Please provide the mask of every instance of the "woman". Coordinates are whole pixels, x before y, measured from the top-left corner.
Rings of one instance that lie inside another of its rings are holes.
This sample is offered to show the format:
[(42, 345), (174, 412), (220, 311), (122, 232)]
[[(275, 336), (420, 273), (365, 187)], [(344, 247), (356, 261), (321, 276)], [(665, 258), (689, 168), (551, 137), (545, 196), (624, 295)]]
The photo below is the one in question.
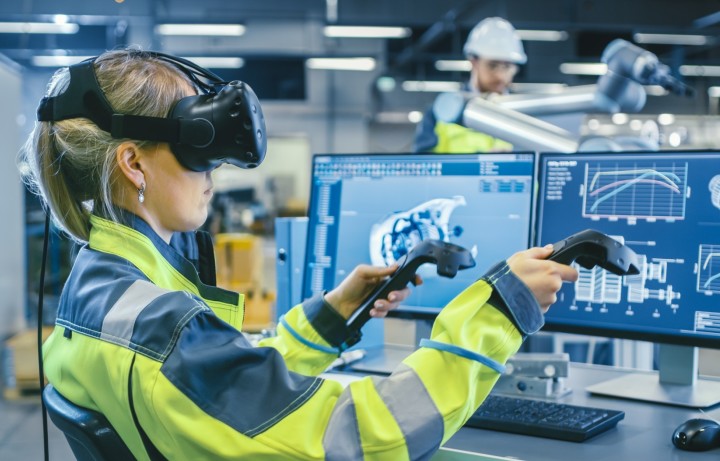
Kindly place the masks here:
[[(242, 296), (213, 287), (214, 271), (208, 239), (195, 231), (205, 220), (212, 191), (210, 172), (187, 169), (170, 144), (113, 136), (85, 116), (52, 117), (43, 111), (25, 152), (29, 182), (41, 195), (58, 226), (83, 244), (61, 296), (55, 330), (43, 348), (47, 378), (67, 399), (105, 415), (138, 459), (389, 459), (427, 459), (467, 420), (492, 388), (506, 359), (517, 351), (524, 337), (538, 329), (563, 280), (575, 280), (575, 270), (546, 260), (551, 248), (535, 248), (513, 255), (459, 295), (437, 318), (428, 344), (414, 353), (387, 379), (365, 377), (343, 388), (339, 383), (317, 377), (334, 359), (349, 333), (344, 327), (346, 320), (370, 291), (396, 268), (359, 266), (335, 289), (291, 309), (275, 336), (252, 348), (239, 331), (242, 324)], [(91, 64), (97, 83), (114, 113), (167, 118), (177, 100), (196, 94), (198, 86), (180, 63), (149, 53), (127, 50), (104, 53)], [(371, 315), (381, 318), (408, 296), (405, 288), (376, 303)], [(69, 72), (64, 68), (52, 80), (47, 94), (51, 100), (69, 87)]]

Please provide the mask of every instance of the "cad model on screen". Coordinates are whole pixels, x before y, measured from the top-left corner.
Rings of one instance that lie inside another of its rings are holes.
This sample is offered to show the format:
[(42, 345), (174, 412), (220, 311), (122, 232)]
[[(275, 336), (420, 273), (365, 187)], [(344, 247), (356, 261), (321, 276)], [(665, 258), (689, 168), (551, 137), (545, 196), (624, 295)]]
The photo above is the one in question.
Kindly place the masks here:
[[(467, 205), (465, 196), (457, 195), (450, 198), (435, 198), (424, 202), (407, 210), (392, 212), (370, 228), (369, 248), (372, 265), (387, 266), (393, 264), (423, 240), (434, 239), (449, 242), (453, 239), (462, 235), (464, 230), (462, 225), (451, 225), (451, 216), (456, 207)], [(470, 249), (473, 258), (477, 256), (477, 244)], [(432, 272), (428, 270), (427, 276), (431, 276)]]
[(720, 152), (654, 152), (650, 153), (582, 153), (567, 155), (542, 154), (540, 162), (540, 188), (538, 208), (537, 239), (538, 244), (553, 242), (573, 232), (587, 228), (596, 229), (631, 247), (638, 255), (640, 270), (638, 275), (618, 276), (597, 267), (589, 270), (576, 265), (580, 275), (578, 281), (563, 288), (549, 318), (553, 321), (613, 329), (643, 329), (648, 332), (714, 337), (720, 333)]

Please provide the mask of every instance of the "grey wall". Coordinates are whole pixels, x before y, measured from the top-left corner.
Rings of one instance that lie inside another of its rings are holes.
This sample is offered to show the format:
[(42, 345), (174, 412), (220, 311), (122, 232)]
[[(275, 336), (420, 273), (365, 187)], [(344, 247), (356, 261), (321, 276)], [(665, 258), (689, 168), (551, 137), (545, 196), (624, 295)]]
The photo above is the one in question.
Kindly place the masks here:
[(24, 246), (24, 195), (16, 164), (17, 155), (20, 147), (20, 131), (18, 127), (18, 118), (21, 113), (21, 74), (9, 64), (0, 61), (0, 88), (2, 88), (2, 105), (0, 109), (0, 170), (0, 215), (3, 221), (0, 232), (0, 338), (16, 333), (24, 327), (24, 313), (26, 294)]

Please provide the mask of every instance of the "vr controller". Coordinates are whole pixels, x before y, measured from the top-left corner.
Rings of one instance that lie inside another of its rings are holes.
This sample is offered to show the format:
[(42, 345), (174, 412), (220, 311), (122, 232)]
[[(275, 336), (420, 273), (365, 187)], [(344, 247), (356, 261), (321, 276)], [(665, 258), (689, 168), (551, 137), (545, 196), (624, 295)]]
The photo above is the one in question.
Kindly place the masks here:
[(568, 265), (574, 261), (586, 269), (591, 269), (597, 265), (617, 275), (634, 275), (640, 272), (636, 253), (631, 249), (618, 241), (596, 230), (586, 229), (558, 242), (553, 245), (553, 252), (547, 259)]
[(357, 343), (362, 336), (360, 329), (370, 318), (370, 311), (376, 300), (386, 298), (391, 291), (403, 289), (410, 283), (414, 283), (416, 271), (422, 265), (426, 263), (436, 263), (438, 276), (453, 278), (459, 270), (474, 267), (476, 263), (470, 252), (461, 246), (438, 240), (429, 239), (421, 242), (398, 260), (399, 267), (393, 274), (371, 293), (347, 321), (347, 327), (354, 333), (346, 342), (347, 347)]
[[(399, 268), (388, 279), (371, 293), (347, 321), (347, 327), (352, 331), (352, 335), (346, 342), (347, 347), (356, 344), (361, 338), (361, 328), (370, 318), (370, 310), (376, 300), (386, 298), (391, 291), (403, 289), (409, 283), (414, 283), (416, 270), (424, 263), (433, 263), (437, 265), (437, 273), (442, 276), (452, 278), (461, 270), (474, 267), (476, 263), (469, 251), (458, 245), (437, 240), (424, 240), (405, 255), (398, 260)], [(617, 275), (634, 275), (640, 273), (636, 253), (630, 248), (616, 240), (596, 230), (586, 229), (556, 243), (555, 242), (553, 252), (547, 259), (568, 265), (574, 261), (584, 268), (589, 269), (598, 266)]]

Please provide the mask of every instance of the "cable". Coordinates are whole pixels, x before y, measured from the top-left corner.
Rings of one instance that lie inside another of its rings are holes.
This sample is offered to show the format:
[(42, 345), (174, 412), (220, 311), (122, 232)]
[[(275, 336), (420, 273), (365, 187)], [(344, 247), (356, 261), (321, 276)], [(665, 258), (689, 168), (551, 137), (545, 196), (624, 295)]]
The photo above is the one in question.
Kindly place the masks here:
[(43, 339), (42, 335), (43, 313), (43, 300), (47, 255), (48, 253), (50, 218), (49, 212), (47, 212), (45, 221), (44, 232), (43, 251), (42, 256), (38, 300), (37, 327), (38, 366), (39, 368), (39, 379), (41, 399), (41, 407), (43, 431), (43, 442), (44, 460), (49, 461), (47, 410), (42, 395), (44, 387), (44, 372), (42, 352), (42, 347)]
[(713, 421), (718, 422), (718, 419), (711, 416), (701, 408), (697, 408), (697, 409), (701, 414), (704, 417)]

